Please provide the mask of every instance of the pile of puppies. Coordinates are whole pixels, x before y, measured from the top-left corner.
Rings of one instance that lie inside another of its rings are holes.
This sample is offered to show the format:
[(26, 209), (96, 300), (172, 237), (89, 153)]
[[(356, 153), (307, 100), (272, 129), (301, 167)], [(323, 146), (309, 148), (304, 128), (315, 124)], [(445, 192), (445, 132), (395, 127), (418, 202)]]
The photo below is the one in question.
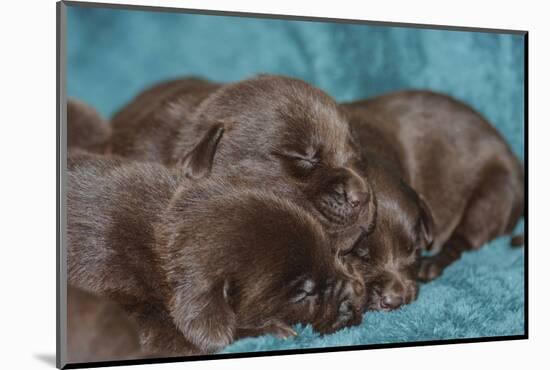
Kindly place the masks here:
[[(68, 100), (68, 249), (69, 307), (77, 295), (94, 294), (95, 305), (116, 304), (133, 324), (123, 325), (139, 337), (139, 356), (132, 341), (130, 347), (109, 345), (111, 352), (94, 349), (95, 361), (142, 356), (189, 355), (215, 353), (238, 338), (268, 334), (284, 338), (295, 335), (293, 324), (309, 324), (322, 335), (359, 323), (365, 310), (393, 310), (416, 299), (419, 281), (433, 280), (464, 251), (477, 248), (499, 235), (510, 234), (524, 210), (523, 167), (495, 129), (471, 108), (447, 96), (425, 91), (408, 91), (340, 105), (323, 92), (300, 80), (276, 76), (264, 76), (226, 85), (191, 78), (164, 82), (142, 92), (106, 124), (88, 105)], [(68, 343), (83, 343), (83, 331), (97, 343), (102, 334), (89, 335), (91, 325), (81, 328), (79, 315), (69, 309)], [(73, 356), (72, 361), (90, 361), (90, 352)], [(433, 255), (421, 257), (421, 252), (430, 250)]]

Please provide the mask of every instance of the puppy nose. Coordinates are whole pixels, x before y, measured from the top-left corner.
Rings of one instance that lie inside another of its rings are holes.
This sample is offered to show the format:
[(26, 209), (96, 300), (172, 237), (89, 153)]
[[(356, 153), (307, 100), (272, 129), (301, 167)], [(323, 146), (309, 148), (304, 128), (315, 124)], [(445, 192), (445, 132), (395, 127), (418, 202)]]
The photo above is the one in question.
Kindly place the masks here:
[(382, 297), (380, 304), (383, 309), (395, 309), (402, 305), (403, 303), (403, 299), (404, 298), (399, 295), (393, 294), (389, 294)]
[(354, 208), (359, 207), (365, 205), (368, 201), (371, 195), (367, 192), (356, 189), (347, 189), (346, 194), (346, 199), (349, 204)]

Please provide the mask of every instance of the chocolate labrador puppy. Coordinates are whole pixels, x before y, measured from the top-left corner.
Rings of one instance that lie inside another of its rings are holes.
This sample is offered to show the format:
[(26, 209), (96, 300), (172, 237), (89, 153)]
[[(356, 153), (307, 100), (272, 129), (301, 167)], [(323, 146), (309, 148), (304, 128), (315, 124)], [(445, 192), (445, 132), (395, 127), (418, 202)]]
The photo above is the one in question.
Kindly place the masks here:
[(350, 114), (354, 135), (361, 144), (362, 154), (364, 159), (359, 170), (368, 177), (376, 195), (377, 205), (376, 225), (372, 233), (357, 243), (352, 253), (362, 259), (362, 264), (357, 267), (363, 272), (368, 291), (368, 310), (392, 310), (410, 302), (416, 298), (418, 291), (417, 277), (420, 251), (428, 248), (432, 241), (433, 219), (429, 208), (423, 200), (404, 180), (395, 149), (395, 145), (379, 133), (379, 128), (386, 123), (375, 116), (354, 116)]
[(77, 148), (81, 150), (98, 153), (103, 153), (108, 147), (111, 133), (111, 129), (108, 123), (102, 119), (97, 111), (85, 103), (69, 98), (67, 104), (67, 148), (70, 150)]
[(67, 289), (67, 355), (70, 363), (120, 360), (142, 356), (140, 349), (139, 335), (136, 323), (132, 321), (124, 311), (114, 303), (106, 299), (73, 286), (69, 285)]
[(220, 176), (194, 181), (182, 178), (181, 173), (166, 168), (160, 164), (132, 162), (118, 158), (100, 158), (85, 154), (69, 157), (68, 186), (68, 265), (69, 283), (113, 300), (127, 310), (138, 323), (143, 350), (178, 355), (214, 353), (241, 336), (271, 333), (283, 337), (295, 335), (291, 326), (297, 323), (311, 323), (319, 333), (330, 333), (342, 327), (359, 323), (365, 302), (365, 287), (361, 276), (350, 263), (332, 253), (327, 245), (329, 239), (319, 221), (299, 206), (270, 192), (233, 183)]
[(348, 242), (339, 244), (350, 250), (360, 233), (368, 233), (374, 224), (375, 204), (368, 181), (360, 176), (356, 171), (357, 151), (353, 146), (348, 123), (335, 102), (328, 95), (300, 80), (275, 76), (262, 76), (233, 84), (221, 85), (195, 79), (187, 79), (163, 83), (144, 92), (112, 119), (113, 133), (110, 150), (115, 154), (135, 159), (157, 161), (182, 168), (187, 177), (200, 178), (209, 174), (251, 179), (272, 185), (284, 197), (298, 203), (318, 218), (330, 235), (347, 236)]
[[(493, 238), (511, 233), (524, 209), (524, 176), (523, 167), (499, 133), (478, 113), (466, 105), (448, 96), (427, 91), (404, 91), (376, 98), (345, 104), (344, 107), (354, 127), (363, 133), (358, 135), (362, 145), (368, 146), (378, 140), (387, 144), (376, 148), (392, 163), (407, 184), (418, 193), (433, 215), (432, 243), (427, 243), (434, 254), (421, 260), (419, 274), (421, 280), (427, 281), (439, 276), (446, 267), (461, 256), (462, 252), (478, 248)], [(399, 272), (401, 263), (392, 269)]]

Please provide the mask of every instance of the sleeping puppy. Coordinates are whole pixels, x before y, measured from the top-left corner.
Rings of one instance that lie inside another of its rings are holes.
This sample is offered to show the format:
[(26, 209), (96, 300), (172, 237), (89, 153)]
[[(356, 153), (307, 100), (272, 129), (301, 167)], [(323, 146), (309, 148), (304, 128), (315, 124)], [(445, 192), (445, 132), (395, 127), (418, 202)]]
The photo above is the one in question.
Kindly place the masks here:
[(104, 153), (109, 144), (111, 129), (107, 122), (104, 121), (96, 110), (82, 102), (69, 98), (67, 102), (67, 147), (69, 150), (76, 149), (97, 153)]
[(302, 208), (270, 192), (233, 184), (220, 177), (191, 181), (159, 164), (131, 162), (115, 158), (92, 158), (88, 155), (69, 156), (68, 187), (68, 267), (69, 283), (113, 300), (123, 307), (138, 323), (143, 351), (183, 355), (214, 353), (241, 336), (271, 334), (283, 337), (295, 335), (291, 325), (310, 323), (319, 333), (330, 333), (343, 327), (359, 323), (365, 302), (365, 287), (361, 276), (352, 265), (330, 252), (329, 239), (319, 222)]
[(318, 218), (330, 235), (346, 236), (349, 242), (340, 244), (349, 250), (355, 242), (359, 231), (367, 234), (374, 224), (375, 204), (368, 181), (360, 176), (356, 171), (357, 151), (353, 146), (348, 124), (335, 102), (326, 94), (302, 81), (284, 77), (262, 76), (257, 78), (222, 86), (199, 80), (182, 80), (164, 83), (144, 92), (112, 119), (113, 133), (111, 147), (112, 153), (135, 159), (157, 161), (183, 169), (187, 177), (200, 178), (209, 174), (251, 179), (273, 186), (283, 197), (298, 203)]
[(70, 285), (67, 288), (67, 349), (68, 361), (71, 363), (120, 360), (141, 356), (138, 330), (135, 324), (120, 307), (106, 299)]
[[(445, 268), (460, 257), (463, 251), (476, 249), (492, 239), (512, 232), (524, 209), (524, 174), (522, 166), (499, 133), (482, 116), (466, 105), (447, 96), (427, 91), (406, 91), (344, 105), (354, 126), (383, 140), (391, 146), (391, 154), (387, 155), (404, 179), (424, 200), (433, 217), (433, 224), (431, 249), (434, 254), (421, 260), (419, 274), (420, 280), (429, 281), (440, 275)], [(369, 139), (361, 145), (373, 144)], [(358, 139), (363, 141), (365, 134)]]
[(188, 123), (189, 118), (202, 101), (222, 85), (196, 78), (187, 78), (162, 82), (144, 90), (112, 117), (111, 122), (113, 129), (113, 137), (110, 144), (113, 153), (129, 158), (142, 161), (154, 161), (172, 165), (172, 157), (173, 147), (181, 126)]
[(376, 116), (365, 117), (350, 115), (354, 135), (361, 144), (362, 154), (364, 159), (359, 170), (368, 177), (376, 195), (377, 205), (376, 225), (373, 232), (356, 244), (352, 254), (359, 257), (362, 263), (357, 267), (361, 270), (367, 286), (368, 302), (367, 309), (388, 311), (409, 303), (416, 298), (418, 291), (417, 276), (420, 251), (428, 248), (432, 241), (433, 220), (430, 210), (422, 199), (404, 180), (402, 172), (398, 165), (397, 156), (394, 145), (386, 140), (378, 131), (384, 121), (378, 121)]

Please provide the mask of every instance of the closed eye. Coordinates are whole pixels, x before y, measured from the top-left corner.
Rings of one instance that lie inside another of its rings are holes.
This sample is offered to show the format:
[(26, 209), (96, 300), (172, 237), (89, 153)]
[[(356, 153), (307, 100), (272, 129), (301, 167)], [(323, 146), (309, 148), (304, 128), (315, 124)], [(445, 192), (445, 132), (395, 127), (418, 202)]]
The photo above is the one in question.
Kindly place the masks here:
[(357, 248), (354, 250), (355, 254), (364, 260), (368, 260), (370, 257), (370, 248), (366, 248), (362, 247), (364, 248)]
[(297, 167), (302, 169), (309, 170), (313, 169), (315, 167), (320, 163), (320, 159), (318, 157), (318, 152), (314, 152), (306, 154), (299, 153), (292, 151), (288, 151), (284, 152), (272, 152), (272, 154), (281, 157), (290, 162)]
[(300, 152), (290, 151), (286, 152), (285, 155), (289, 158), (293, 160), (298, 162), (301, 161), (307, 162), (311, 164), (317, 164), (319, 161), (319, 151), (312, 148), (307, 148), (304, 152), (298, 151)]
[(291, 303), (297, 303), (302, 301), (308, 297), (308, 296), (307, 292), (303, 291), (301, 291), (299, 292), (290, 299)]
[(303, 290), (298, 292), (291, 298), (291, 303), (298, 303), (303, 301), (309, 298), (316, 297), (317, 295), (317, 293), (309, 293)]
[(293, 303), (297, 303), (306, 299), (306, 298), (316, 296), (317, 294), (315, 291), (315, 283), (314, 281), (310, 279), (305, 279), (307, 280), (301, 282), (299, 288), (297, 288), (295, 293), (291, 299), (292, 304)]
[(296, 156), (291, 156), (293, 157), (288, 157), (290, 158), (299, 166), (307, 169), (315, 167), (319, 162), (320, 161), (316, 158), (302, 157)]

